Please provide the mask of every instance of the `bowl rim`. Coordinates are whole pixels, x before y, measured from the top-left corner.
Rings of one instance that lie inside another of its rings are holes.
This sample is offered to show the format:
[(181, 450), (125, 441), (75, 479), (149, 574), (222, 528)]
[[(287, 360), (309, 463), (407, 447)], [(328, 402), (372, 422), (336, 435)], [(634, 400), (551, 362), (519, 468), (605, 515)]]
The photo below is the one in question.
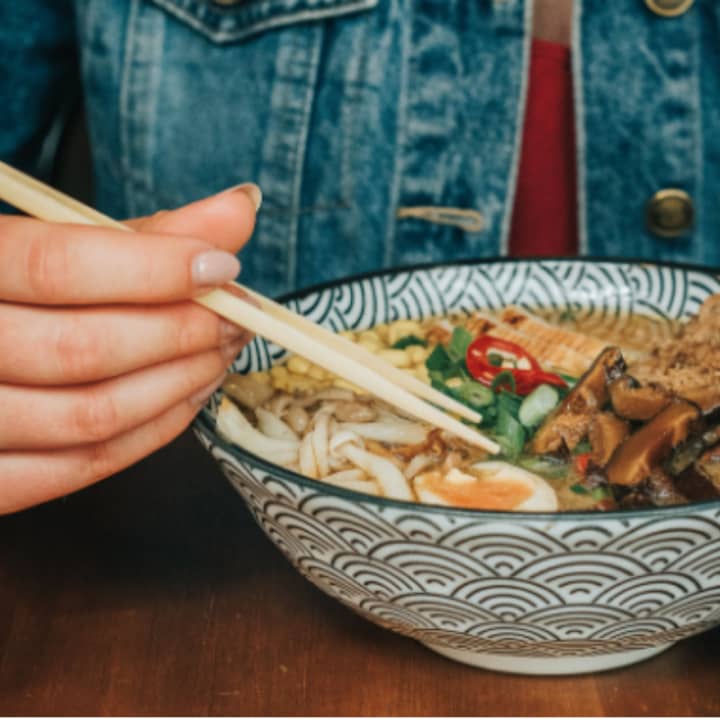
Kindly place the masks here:
[[(405, 511), (420, 510), (435, 515), (439, 514), (468, 519), (492, 521), (515, 520), (526, 522), (537, 521), (585, 521), (592, 518), (614, 520), (635, 518), (664, 519), (720, 509), (720, 498), (675, 506), (603, 511), (587, 510), (543, 512), (471, 509), (401, 500), (368, 494), (340, 487), (307, 477), (266, 460), (225, 440), (215, 431), (214, 423), (208, 416), (206, 405), (196, 416), (192, 424), (194, 430), (210, 439), (212, 447), (218, 447), (239, 461), (259, 468), (270, 475), (302, 487), (345, 499)], [(495, 256), (486, 258), (466, 258), (457, 260), (428, 262), (369, 271), (307, 286), (279, 296), (276, 301), (282, 304), (301, 299), (316, 292), (322, 292), (351, 283), (396, 274), (473, 265), (518, 264), (537, 262), (585, 263), (590, 264), (636, 265), (690, 271), (713, 277), (720, 282), (720, 269), (689, 263), (628, 258), (588, 256), (584, 257), (531, 257), (513, 258)]]

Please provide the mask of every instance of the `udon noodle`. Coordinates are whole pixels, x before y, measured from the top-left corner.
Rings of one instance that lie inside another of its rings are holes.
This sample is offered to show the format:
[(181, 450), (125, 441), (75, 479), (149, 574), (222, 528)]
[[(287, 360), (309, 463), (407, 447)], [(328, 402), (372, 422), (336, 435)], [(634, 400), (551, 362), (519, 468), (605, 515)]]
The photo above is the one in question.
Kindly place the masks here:
[[(403, 415), (393, 407), (294, 355), (267, 371), (228, 376), (218, 414), (218, 431), (226, 438), (255, 455), (308, 478), (356, 492), (400, 500), (475, 509), (523, 511), (598, 510), (683, 503), (717, 497), (720, 486), (720, 432), (716, 432), (719, 414), (720, 348), (715, 363), (716, 298), (709, 299), (698, 317), (685, 326), (671, 327), (648, 318), (635, 318), (593, 334), (582, 332), (577, 318), (553, 318), (512, 306), (497, 314), (478, 311), (468, 316), (406, 320), (343, 334), (364, 348), (471, 407), (482, 415), (481, 429), (496, 439), (502, 447), (501, 456), (491, 456), (437, 429)], [(708, 349), (704, 373), (688, 361), (678, 375), (678, 352), (694, 343)]]

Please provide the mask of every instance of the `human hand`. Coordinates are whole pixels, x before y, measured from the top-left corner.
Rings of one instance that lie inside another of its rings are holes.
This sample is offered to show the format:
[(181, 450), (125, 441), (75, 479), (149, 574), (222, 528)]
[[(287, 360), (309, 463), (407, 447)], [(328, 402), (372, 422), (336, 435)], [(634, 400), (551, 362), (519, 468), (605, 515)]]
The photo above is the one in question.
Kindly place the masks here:
[(243, 186), (182, 208), (129, 222), (136, 232), (72, 225), (54, 225), (23, 217), (0, 216), (0, 515), (78, 490), (125, 468), (180, 435), (223, 378), (225, 370), (250, 337), (248, 333), (189, 300), (193, 296), (234, 279), (241, 268), (234, 255), (250, 238), (261, 196), (256, 186)]

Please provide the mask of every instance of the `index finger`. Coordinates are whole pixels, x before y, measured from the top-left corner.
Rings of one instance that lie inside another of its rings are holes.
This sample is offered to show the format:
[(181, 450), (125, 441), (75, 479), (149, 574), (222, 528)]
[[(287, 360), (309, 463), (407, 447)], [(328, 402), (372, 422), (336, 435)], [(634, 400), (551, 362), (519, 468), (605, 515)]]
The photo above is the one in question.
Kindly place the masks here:
[(0, 299), (28, 304), (61, 305), (170, 302), (191, 297), (206, 289), (221, 285), (234, 279), (240, 271), (240, 264), (235, 256), (197, 238), (174, 235), (139, 232), (131, 233), (118, 230), (77, 225), (51, 224), (28, 218), (7, 216), (0, 218)]

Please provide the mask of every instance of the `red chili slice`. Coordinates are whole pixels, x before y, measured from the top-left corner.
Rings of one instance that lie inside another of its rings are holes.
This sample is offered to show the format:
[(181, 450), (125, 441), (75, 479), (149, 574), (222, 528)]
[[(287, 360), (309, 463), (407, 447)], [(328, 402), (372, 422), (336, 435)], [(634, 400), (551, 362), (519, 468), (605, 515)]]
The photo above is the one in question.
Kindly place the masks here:
[[(568, 384), (558, 375), (543, 371), (538, 361), (521, 346), (513, 342), (487, 335), (482, 335), (473, 341), (468, 348), (466, 356), (466, 363), (469, 373), (479, 382), (487, 386), (491, 386), (495, 378), (502, 372), (510, 372), (515, 380), (515, 392), (519, 395), (526, 395), (543, 383), (565, 388)], [(508, 368), (492, 364), (488, 356), (494, 352), (512, 355), (516, 361), (525, 360), (530, 365), (530, 369)]]
[(590, 463), (591, 453), (583, 453), (575, 456), (574, 461), (575, 470), (579, 473), (578, 474), (584, 477), (587, 473), (588, 464)]

